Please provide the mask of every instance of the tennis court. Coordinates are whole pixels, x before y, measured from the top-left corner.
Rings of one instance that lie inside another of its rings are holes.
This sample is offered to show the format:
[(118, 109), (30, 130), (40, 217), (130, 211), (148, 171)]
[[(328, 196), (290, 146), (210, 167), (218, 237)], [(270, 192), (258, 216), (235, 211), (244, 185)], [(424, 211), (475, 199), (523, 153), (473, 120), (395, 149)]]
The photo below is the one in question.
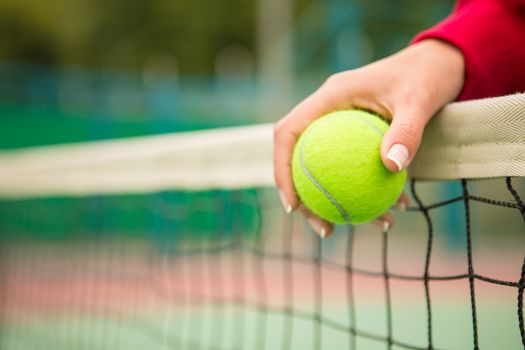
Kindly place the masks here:
[[(271, 185), (271, 128), (263, 125), (81, 144), (45, 147), (4, 152), (2, 160), (2, 231), (3, 311), (2, 342), (7, 349), (31, 349), (46, 344), (54, 348), (125, 349), (161, 348), (260, 349), (392, 348), (407, 349), (519, 348), (523, 340), (523, 204), (520, 194), (525, 189), (522, 177), (487, 180), (412, 181), (408, 186), (413, 201), (407, 211), (395, 213), (399, 222), (391, 232), (383, 232), (372, 225), (339, 227), (335, 235), (325, 241), (317, 238), (299, 216), (285, 214)], [(473, 103), (497, 117), (517, 108), (523, 96), (452, 105), (437, 121), (469, 111)], [(191, 148), (193, 155), (171, 169), (168, 160)], [(451, 220), (457, 220), (458, 238), (447, 237)], [(437, 146), (429, 136), (421, 152), (433, 152)], [(228, 161), (213, 158), (214, 153), (230, 155)], [(439, 132), (439, 122), (430, 131)]]
[[(55, 0), (5, 0), (0, 2), (0, 349), (11, 350), (274, 350), (381, 349), (460, 350), (525, 349), (525, 93), (488, 93), (481, 96), (501, 96), (439, 105), (425, 130), (416, 158), (410, 164), (404, 191), (410, 199), (408, 208), (391, 208), (396, 224), (385, 231), (371, 223), (338, 225), (330, 237), (321, 240), (301, 213), (285, 213), (274, 179), (273, 155), (276, 123), (295, 106), (330, 81), (335, 73), (356, 71), (411, 47), (415, 36), (445, 19), (457, 7), (454, 0), (237, 0), (222, 1), (160, 0), (137, 1)], [(434, 102), (446, 88), (439, 83), (455, 81), (453, 67), (427, 90), (436, 98), (418, 100), (410, 79), (437, 72), (445, 60), (433, 56), (425, 72), (415, 59), (382, 71), (337, 109), (353, 107), (396, 118), (394, 107), (384, 113), (359, 99), (359, 93), (397, 82), (389, 91), (413, 91), (408, 102)], [(495, 47), (506, 41), (512, 47), (510, 25), (494, 25), (498, 12), (493, 12), (480, 28), (470, 23), (467, 34), (493, 27), (480, 55), (470, 56), (481, 61), (497, 57), (498, 67), (477, 63), (494, 74), (466, 89), (498, 88), (498, 78), (517, 79), (506, 74), (505, 54), (516, 54), (522, 45), (495, 55)], [(484, 77), (465, 70), (463, 79)], [(391, 72), (405, 72), (401, 85)], [(357, 81), (351, 73), (346, 87)], [(471, 0), (468, 4), (498, 2)], [(464, 11), (465, 18), (476, 11)]]

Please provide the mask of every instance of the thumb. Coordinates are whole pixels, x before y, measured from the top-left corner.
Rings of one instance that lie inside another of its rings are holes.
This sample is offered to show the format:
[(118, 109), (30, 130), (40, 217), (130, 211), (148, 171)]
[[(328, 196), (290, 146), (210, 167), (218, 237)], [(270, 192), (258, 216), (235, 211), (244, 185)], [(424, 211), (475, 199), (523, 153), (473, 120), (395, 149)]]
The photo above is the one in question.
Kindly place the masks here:
[(413, 112), (408, 113), (400, 111), (402, 113), (396, 113), (388, 130), (383, 137), (380, 151), (382, 160), (385, 166), (392, 172), (398, 172), (406, 168), (411, 162), (418, 150), (421, 141), (424, 128), (430, 118), (421, 114)]

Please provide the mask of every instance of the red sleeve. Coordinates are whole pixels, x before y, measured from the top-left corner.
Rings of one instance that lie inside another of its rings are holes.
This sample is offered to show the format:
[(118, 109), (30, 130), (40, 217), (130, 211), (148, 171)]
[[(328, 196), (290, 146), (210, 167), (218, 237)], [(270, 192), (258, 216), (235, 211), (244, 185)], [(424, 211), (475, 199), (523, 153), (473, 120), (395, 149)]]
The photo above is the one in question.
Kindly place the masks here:
[(465, 61), (465, 84), (457, 100), (465, 100), (479, 98), (499, 96), (519, 92), (525, 92), (525, 0), (459, 0), (454, 10), (450, 16), (434, 27), (421, 33), (414, 38), (413, 43), (430, 38), (443, 40), (457, 47), (462, 51)]

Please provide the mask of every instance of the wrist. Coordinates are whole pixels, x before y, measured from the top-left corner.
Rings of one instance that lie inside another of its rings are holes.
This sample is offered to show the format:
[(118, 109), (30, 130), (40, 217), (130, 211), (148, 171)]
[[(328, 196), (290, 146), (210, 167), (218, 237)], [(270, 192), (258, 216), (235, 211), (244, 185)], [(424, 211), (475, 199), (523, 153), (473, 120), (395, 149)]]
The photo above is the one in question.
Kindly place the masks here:
[(412, 46), (413, 54), (418, 57), (416, 65), (418, 73), (420, 77), (420, 88), (425, 91), (429, 92), (429, 99), (430, 107), (436, 111), (446, 104), (455, 100), (460, 94), (464, 84), (465, 76), (465, 64), (462, 52), (456, 47), (446, 42), (435, 39), (426, 39)]

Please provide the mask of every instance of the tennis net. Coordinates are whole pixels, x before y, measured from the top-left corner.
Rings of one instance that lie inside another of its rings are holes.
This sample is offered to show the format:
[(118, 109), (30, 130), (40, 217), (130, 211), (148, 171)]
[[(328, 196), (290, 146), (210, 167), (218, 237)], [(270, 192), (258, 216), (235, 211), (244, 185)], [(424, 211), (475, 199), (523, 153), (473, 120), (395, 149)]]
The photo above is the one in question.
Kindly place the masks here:
[(0, 152), (0, 348), (5, 349), (453, 349), (525, 348), (523, 293), (525, 288), (525, 139), (525, 94), (450, 105), (434, 118), (426, 131), (421, 151), (411, 168), (412, 178), (407, 187), (414, 203), (404, 212), (395, 212), (397, 225), (388, 233), (368, 225), (338, 227), (335, 234), (324, 242), (314, 235), (299, 216), (284, 214), (272, 183), (272, 125), (264, 125), (7, 151)]

